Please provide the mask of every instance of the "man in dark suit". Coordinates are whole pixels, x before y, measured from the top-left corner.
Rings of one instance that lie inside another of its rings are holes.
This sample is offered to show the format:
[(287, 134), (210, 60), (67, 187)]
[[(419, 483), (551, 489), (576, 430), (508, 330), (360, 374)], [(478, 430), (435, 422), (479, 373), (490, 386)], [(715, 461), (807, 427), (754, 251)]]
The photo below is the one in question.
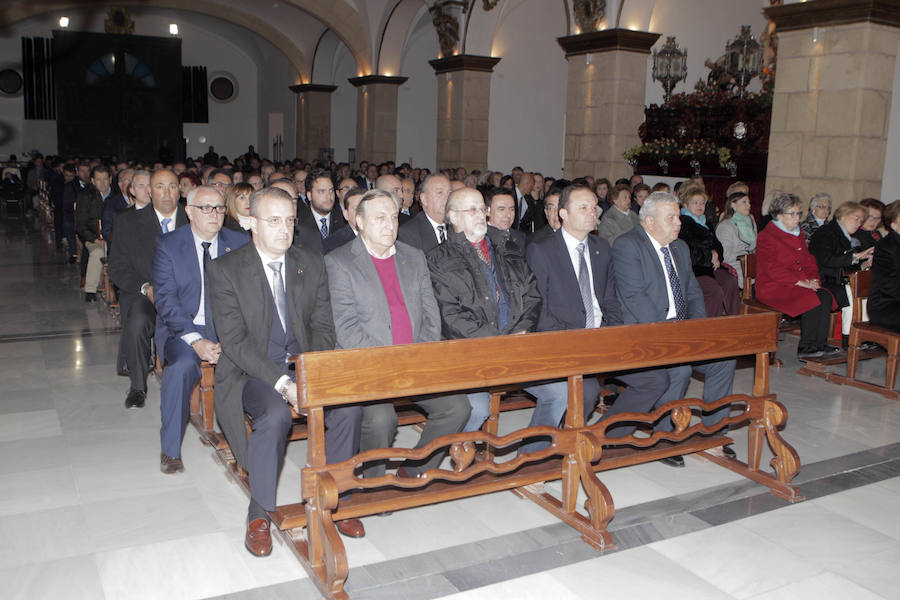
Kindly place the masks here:
[[(609, 244), (603, 239), (591, 233), (596, 220), (596, 201), (593, 192), (584, 185), (572, 185), (565, 188), (559, 196), (558, 213), (562, 226), (557, 231), (528, 246), (527, 257), (543, 300), (538, 327), (539, 331), (551, 331), (623, 325), (622, 310), (617, 296)], [(669, 385), (666, 370), (657, 370), (625, 374), (618, 377), (627, 386), (604, 416), (607, 417), (624, 412), (647, 412)], [(598, 379), (592, 377), (584, 379), (585, 411), (588, 415), (593, 411), (600, 389)], [(628, 424), (609, 429), (608, 434), (615, 437), (630, 435), (636, 429)]]
[(528, 243), (534, 243), (551, 235), (560, 229), (561, 224), (558, 212), (558, 203), (560, 195), (560, 190), (552, 189), (545, 196), (543, 201), (544, 209), (544, 213), (547, 223), (545, 226), (528, 235)]
[(323, 240), (346, 224), (339, 204), (335, 203), (335, 194), (334, 185), (328, 172), (321, 169), (315, 169), (307, 176), (305, 184), (309, 201), (308, 205), (298, 201), (298, 215), (301, 226), (311, 227), (318, 231)]
[(504, 239), (512, 241), (524, 256), (526, 248), (526, 236), (524, 232), (511, 228), (515, 220), (516, 206), (514, 193), (505, 188), (496, 187), (489, 190), (485, 193), (484, 197), (488, 212), (489, 227), (498, 230)]
[[(533, 332), (540, 312), (541, 300), (533, 274), (516, 246), (498, 230), (488, 231), (483, 197), (478, 190), (464, 187), (452, 193), (447, 204), (447, 216), (452, 228), (447, 242), (431, 250), (426, 256), (440, 312), (443, 336), (449, 340)], [(527, 385), (523, 388), (538, 400), (528, 426), (558, 427), (567, 406), (567, 386), (565, 380)], [(477, 431), (489, 415), (489, 394), (485, 392), (469, 393), (472, 410), (465, 431)], [(521, 446), (520, 452), (534, 452), (547, 447), (548, 441), (534, 441)]]
[[(356, 348), (436, 341), (441, 339), (440, 318), (423, 253), (397, 240), (399, 201), (391, 193), (376, 189), (365, 193), (358, 204), (356, 218), (359, 237), (326, 256), (338, 348)], [(421, 397), (416, 402), (429, 416), (416, 448), (422, 447), (442, 435), (461, 432), (469, 416), (469, 402), (464, 394)], [(391, 402), (383, 402), (364, 405), (359, 451), (391, 447), (397, 426), (397, 415)], [(426, 462), (406, 462), (397, 475), (414, 477), (440, 465), (444, 453), (435, 453)], [(379, 462), (364, 469), (365, 477), (384, 475), (385, 465)]]
[(447, 227), (444, 222), (446, 205), (451, 189), (449, 178), (441, 174), (434, 174), (426, 177), (422, 185), (420, 196), (422, 210), (400, 228), (399, 240), (425, 252), (443, 242), (447, 239)]
[(128, 190), (135, 173), (135, 169), (127, 168), (117, 174), (116, 190), (106, 198), (103, 207), (101, 221), (101, 233), (108, 246), (111, 245), (113, 223), (117, 212), (130, 206), (131, 201), (128, 195)]
[(527, 233), (533, 232), (538, 230), (545, 225), (545, 221), (543, 217), (543, 213), (539, 204), (533, 197), (531, 193), (534, 187), (534, 176), (530, 173), (522, 173), (520, 178), (515, 187), (517, 207), (516, 217), (513, 227)]
[(84, 287), (86, 303), (95, 302), (97, 298), (97, 290), (102, 272), (102, 264), (106, 254), (106, 242), (101, 233), (101, 221), (104, 203), (111, 192), (109, 168), (103, 165), (97, 165), (91, 169), (90, 184), (78, 193), (76, 201), (76, 231), (89, 255)]
[(188, 222), (186, 213), (178, 203), (179, 194), (177, 178), (169, 169), (161, 169), (154, 172), (150, 179), (151, 205), (142, 210), (125, 211), (116, 218), (113, 234), (114, 243), (110, 253), (108, 272), (110, 278), (118, 288), (122, 318), (118, 360), (119, 372), (128, 374), (132, 383), (125, 402), (126, 408), (139, 408), (144, 406), (146, 394), (146, 380), (151, 364), (151, 339), (155, 330), (156, 311), (152, 302), (152, 267), (157, 238)]
[[(290, 357), (303, 352), (333, 349), (335, 338), (325, 266), (319, 254), (293, 243), (293, 221), (296, 217), (296, 199), (279, 188), (264, 188), (250, 196), (250, 223), (253, 242), (210, 263), (208, 275), (215, 325), (221, 348), (215, 376), (216, 415), (238, 464), (248, 472), (251, 496), (245, 542), (248, 551), (257, 556), (269, 555), (272, 547), (268, 513), (275, 509), (277, 484), (292, 419), (290, 408), (298, 409), (298, 387), (290, 370)], [(328, 462), (348, 460), (358, 451), (362, 407), (350, 405), (325, 411), (325, 439)], [(338, 530), (357, 536), (365, 534), (360, 521), (350, 520), (338, 523)], [(244, 418), (246, 412), (253, 418), (253, 428), (248, 441)]]
[[(626, 324), (702, 318), (707, 317), (702, 290), (693, 274), (690, 252), (686, 244), (677, 237), (681, 226), (679, 205), (675, 196), (665, 192), (656, 192), (647, 197), (641, 209), (641, 225), (618, 237), (613, 246), (613, 262), (617, 292)], [(736, 360), (724, 360), (667, 369), (670, 383), (653, 408), (684, 397), (690, 380), (692, 367), (705, 375), (703, 398), (704, 402), (712, 402), (732, 393)], [(703, 425), (712, 426), (729, 415), (729, 407), (725, 406), (702, 415)], [(671, 431), (673, 426), (669, 417), (665, 417), (656, 425), (656, 430)], [(677, 456), (663, 460), (667, 465), (680, 467), (684, 464), (683, 457)], [(734, 457), (734, 450), (726, 445), (721, 452), (728, 457)]]
[(214, 259), (246, 244), (250, 240), (245, 234), (222, 228), (225, 208), (224, 195), (213, 186), (199, 186), (188, 193), (186, 211), (191, 224), (158, 239), (153, 264), (152, 280), (154, 291), (154, 303), (157, 313), (155, 340), (160, 361), (164, 366), (161, 385), (161, 471), (169, 475), (183, 470), (181, 443), (190, 414), (190, 398), (193, 387), (201, 377), (200, 364), (203, 360), (215, 365), (221, 351), (212, 321), (210, 298), (206, 284), (205, 265)]
[(321, 241), (323, 253), (326, 254), (351, 241), (356, 238), (358, 233), (356, 227), (356, 209), (365, 191), (355, 186), (343, 194), (343, 199), (342, 203), (343, 211), (343, 215), (348, 224), (338, 230), (328, 237)]

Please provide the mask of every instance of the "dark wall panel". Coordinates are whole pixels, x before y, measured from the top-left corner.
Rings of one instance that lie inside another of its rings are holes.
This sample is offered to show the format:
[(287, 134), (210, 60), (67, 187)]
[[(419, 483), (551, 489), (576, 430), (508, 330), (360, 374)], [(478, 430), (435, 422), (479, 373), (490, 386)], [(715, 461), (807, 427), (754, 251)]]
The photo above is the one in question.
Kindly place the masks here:
[(64, 155), (113, 155), (127, 159), (156, 160), (164, 143), (178, 155), (182, 146), (182, 90), (181, 39), (174, 37), (169, 38), (67, 31), (54, 31), (54, 57), (59, 152)]

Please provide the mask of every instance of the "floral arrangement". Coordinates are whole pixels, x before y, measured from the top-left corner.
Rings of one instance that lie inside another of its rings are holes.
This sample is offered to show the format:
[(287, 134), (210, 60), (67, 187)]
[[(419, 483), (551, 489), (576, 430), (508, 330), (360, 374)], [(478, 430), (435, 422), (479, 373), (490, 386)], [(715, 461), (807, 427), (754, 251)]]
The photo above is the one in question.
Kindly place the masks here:
[(663, 159), (690, 159), (702, 162), (716, 160), (720, 167), (724, 168), (731, 158), (731, 152), (729, 148), (722, 146), (717, 146), (708, 140), (695, 140), (682, 144), (671, 138), (660, 138), (628, 149), (623, 154), (623, 158), (628, 162), (633, 164), (637, 161), (638, 157), (645, 156), (652, 161), (657, 161)]

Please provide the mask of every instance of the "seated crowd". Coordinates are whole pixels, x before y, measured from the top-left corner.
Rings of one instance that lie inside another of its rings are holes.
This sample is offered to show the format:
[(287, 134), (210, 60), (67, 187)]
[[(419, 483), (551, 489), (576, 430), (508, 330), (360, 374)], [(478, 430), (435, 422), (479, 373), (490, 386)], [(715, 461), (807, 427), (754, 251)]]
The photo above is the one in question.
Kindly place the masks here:
[[(741, 310), (741, 255), (757, 253), (756, 298), (802, 323), (798, 357), (809, 360), (842, 352), (827, 344), (830, 313), (850, 304), (845, 276), (854, 269), (874, 270), (869, 312), (873, 322), (900, 332), (900, 202), (845, 202), (832, 215), (829, 195), (814, 195), (804, 220), (799, 197), (776, 192), (765, 207), (769, 223), (758, 229), (747, 184), (731, 184), (721, 216), (711, 206), (702, 178), (647, 187), (639, 174), (616, 182), (586, 176), (568, 182), (513, 168), (512, 174), (446, 169), (436, 172), (393, 163), (313, 164), (299, 160), (279, 165), (260, 158), (251, 148), (233, 163), (211, 150), (199, 161), (151, 164), (50, 159), (34, 158), (34, 166), (49, 188), (57, 241), (75, 261), (76, 235), (82, 244), (85, 301), (95, 302), (104, 262), (118, 295), (122, 324), (117, 368), (131, 380), (125, 407), (144, 407), (154, 348), (163, 369), (161, 383), (160, 469), (167, 474), (182, 472), (181, 446), (189, 416), (191, 391), (200, 378), (202, 361), (215, 365), (215, 413), (238, 464), (248, 472), (251, 495), (244, 545), (258, 557), (271, 552), (268, 512), (274, 511), (277, 483), (299, 391), (289, 357), (302, 352), (634, 324), (738, 314)], [(703, 400), (711, 403), (733, 392), (734, 359), (625, 373), (616, 377), (624, 386), (602, 418), (626, 412), (647, 412), (685, 395), (693, 369), (705, 374)], [(336, 407), (326, 411), (327, 462), (341, 462), (362, 451), (392, 446), (399, 420), (391, 402)], [(488, 390), (414, 398), (428, 417), (416, 448), (442, 435), (479, 430), (490, 414)], [(566, 381), (536, 381), (523, 386), (537, 401), (529, 425), (559, 427), (567, 407)], [(445, 458), (437, 452), (423, 461), (406, 461), (397, 472), (398, 477), (417, 477)], [(591, 417), (601, 392), (597, 379), (584, 380), (585, 419)], [(338, 522), (341, 533), (359, 538), (365, 531), (358, 518)], [(704, 425), (714, 426), (729, 413), (728, 405), (702, 415)], [(361, 475), (373, 478), (385, 474), (385, 464), (371, 464)], [(609, 432), (613, 437), (632, 435), (636, 427), (620, 424)], [(519, 453), (536, 452), (548, 444), (540, 441), (521, 446)], [(655, 429), (672, 431), (673, 424), (665, 417)], [(684, 466), (682, 457), (662, 459), (671, 466)], [(717, 451), (734, 457), (730, 445)], [(253, 420), (249, 436), (244, 415)]]

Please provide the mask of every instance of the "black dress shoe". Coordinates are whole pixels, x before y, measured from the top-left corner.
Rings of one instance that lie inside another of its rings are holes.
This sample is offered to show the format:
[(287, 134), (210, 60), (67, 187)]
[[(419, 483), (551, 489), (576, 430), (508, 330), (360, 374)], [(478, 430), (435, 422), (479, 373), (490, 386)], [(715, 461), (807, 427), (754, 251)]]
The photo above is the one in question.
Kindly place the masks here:
[(95, 293), (87, 293), (86, 291), (85, 296), (85, 302), (88, 303), (92, 303), (97, 302), (97, 294)]
[(822, 353), (822, 358), (832, 358), (846, 354), (846, 350), (842, 348), (826, 345), (820, 349)]
[(736, 453), (731, 444), (729, 444), (722, 447), (722, 451), (725, 456), (732, 459), (736, 459), (737, 457)]
[(671, 467), (681, 468), (685, 466), (684, 458), (680, 455), (675, 456), (667, 457), (660, 459), (661, 463)]
[(125, 402), (125, 408), (144, 408), (145, 402), (146, 392), (132, 389), (130, 389)]
[(183, 461), (179, 458), (170, 457), (163, 453), (161, 453), (160, 468), (161, 472), (165, 474), (173, 474), (183, 472), (184, 468)]
[(822, 350), (812, 347), (806, 347), (798, 349), (797, 358), (802, 361), (813, 359), (818, 359), (822, 358), (824, 353)]

